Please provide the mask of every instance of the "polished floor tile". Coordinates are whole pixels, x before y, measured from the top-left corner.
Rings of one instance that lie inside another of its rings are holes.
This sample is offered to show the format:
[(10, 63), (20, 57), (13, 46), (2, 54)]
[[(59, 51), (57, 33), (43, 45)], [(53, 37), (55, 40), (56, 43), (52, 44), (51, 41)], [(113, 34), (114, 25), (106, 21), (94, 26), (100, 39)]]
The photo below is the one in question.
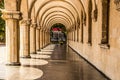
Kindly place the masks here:
[[(75, 52), (69, 47), (65, 45), (54, 44), (50, 44), (52, 45), (49, 45), (40, 51), (37, 52), (37, 54), (31, 54), (32, 59), (31, 57), (30, 59), (20, 58), (21, 66), (5, 66), (4, 64), (5, 58), (5, 54), (0, 54), (0, 80), (110, 80), (110, 79), (102, 74), (88, 63)], [(5, 47), (2, 47), (2, 49), (0, 49), (0, 52), (4, 53), (5, 51)]]
[(38, 80), (110, 80), (110, 79), (106, 77), (102, 74), (89, 64), (83, 59), (75, 52), (70, 48), (65, 45), (61, 45), (57, 44), (55, 47), (55, 48), (52, 54), (51, 55), (51, 59), (48, 60), (48, 64), (47, 65), (39, 66), (39, 69), (42, 69), (44, 73), (44, 74), (41, 78), (35, 79)]
[(33, 80), (37, 78), (39, 78), (43, 75), (43, 71), (39, 69), (31, 67), (16, 66), (6, 66), (2, 65), (4, 66), (0, 66), (0, 80)]

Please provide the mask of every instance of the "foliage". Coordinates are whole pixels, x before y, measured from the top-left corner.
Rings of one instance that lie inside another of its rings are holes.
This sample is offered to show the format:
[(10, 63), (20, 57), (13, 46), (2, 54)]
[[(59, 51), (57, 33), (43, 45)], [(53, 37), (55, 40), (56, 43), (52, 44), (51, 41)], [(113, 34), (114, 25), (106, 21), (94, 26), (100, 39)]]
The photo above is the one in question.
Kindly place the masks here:
[[(1, 18), (2, 12), (0, 10), (0, 41), (4, 41), (5, 39), (5, 21)], [(4, 9), (4, 0), (0, 0), (0, 8), (3, 9)]]

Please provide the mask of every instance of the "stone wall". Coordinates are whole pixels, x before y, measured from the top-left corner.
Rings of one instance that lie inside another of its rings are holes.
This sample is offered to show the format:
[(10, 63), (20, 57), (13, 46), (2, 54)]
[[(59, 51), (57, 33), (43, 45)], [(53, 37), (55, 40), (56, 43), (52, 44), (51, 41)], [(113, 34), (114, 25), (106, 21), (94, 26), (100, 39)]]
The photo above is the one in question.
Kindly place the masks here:
[[(83, 43), (79, 42), (77, 42), (70, 40), (68, 42), (69, 46), (70, 46), (81, 55), (96, 67), (101, 71), (104, 73), (113, 80), (119, 80), (120, 78), (120, 65), (119, 61), (120, 57), (120, 37), (119, 39), (120, 31), (120, 26), (119, 28), (120, 22), (120, 13), (117, 9), (116, 11), (116, 6), (114, 2), (114, 0), (110, 0), (110, 2), (108, 2), (108, 5), (110, 5), (108, 9), (109, 13), (108, 14), (108, 23), (105, 23), (108, 25), (103, 25), (105, 24), (104, 19), (105, 21), (105, 16), (102, 14), (105, 14), (101, 11), (105, 11), (101, 8), (104, 6), (105, 6), (104, 1), (106, 2), (108, 0), (96, 0), (97, 9), (98, 9), (97, 19), (96, 21), (92, 20), (92, 41), (90, 46), (88, 43), (88, 26), (89, 28), (88, 21), (88, 16), (90, 15), (86, 15), (86, 23), (87, 23), (83, 30), (84, 30), (84, 39)], [(109, 34), (108, 35), (108, 43), (106, 44), (102, 44), (101, 46), (102, 34), (102, 27), (104, 26), (108, 26), (107, 29)], [(85, 3), (83, 4), (87, 6), (87, 5), (89, 1), (87, 3), (87, 0), (83, 0), (81, 1)], [(88, 9), (89, 8), (85, 7), (86, 14), (88, 14)], [(80, 37), (81, 37), (81, 35), (77, 35)]]

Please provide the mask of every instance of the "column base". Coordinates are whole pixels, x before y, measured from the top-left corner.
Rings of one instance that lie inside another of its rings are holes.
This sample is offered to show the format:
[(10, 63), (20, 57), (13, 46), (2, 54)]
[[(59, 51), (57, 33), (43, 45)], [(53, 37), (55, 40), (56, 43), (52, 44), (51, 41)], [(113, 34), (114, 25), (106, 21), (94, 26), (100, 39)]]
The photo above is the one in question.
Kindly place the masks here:
[(5, 64), (7, 65), (5, 66), (20, 66), (21, 65), (20, 62), (10, 62)]
[(22, 56), (19, 58), (31, 58), (30, 54), (29, 56)]

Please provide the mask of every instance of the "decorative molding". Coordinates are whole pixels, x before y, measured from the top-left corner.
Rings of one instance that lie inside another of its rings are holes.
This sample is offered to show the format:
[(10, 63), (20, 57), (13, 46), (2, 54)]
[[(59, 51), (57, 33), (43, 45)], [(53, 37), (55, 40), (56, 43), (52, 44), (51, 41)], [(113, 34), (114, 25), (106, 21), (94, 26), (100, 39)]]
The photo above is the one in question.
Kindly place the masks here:
[(19, 11), (10, 11), (2, 10), (2, 18), (6, 20), (11, 19), (21, 20), (22, 18), (22, 13)]
[(22, 25), (29, 26), (30, 26), (31, 22), (31, 19), (27, 19), (29, 20), (21, 20), (20, 24)]
[(41, 28), (40, 27), (36, 27), (36, 29), (40, 30)]
[(116, 10), (120, 11), (120, 0), (114, 0), (114, 2), (116, 6)]
[(31, 27), (36, 28), (37, 28), (37, 23), (33, 23), (32, 22)]

